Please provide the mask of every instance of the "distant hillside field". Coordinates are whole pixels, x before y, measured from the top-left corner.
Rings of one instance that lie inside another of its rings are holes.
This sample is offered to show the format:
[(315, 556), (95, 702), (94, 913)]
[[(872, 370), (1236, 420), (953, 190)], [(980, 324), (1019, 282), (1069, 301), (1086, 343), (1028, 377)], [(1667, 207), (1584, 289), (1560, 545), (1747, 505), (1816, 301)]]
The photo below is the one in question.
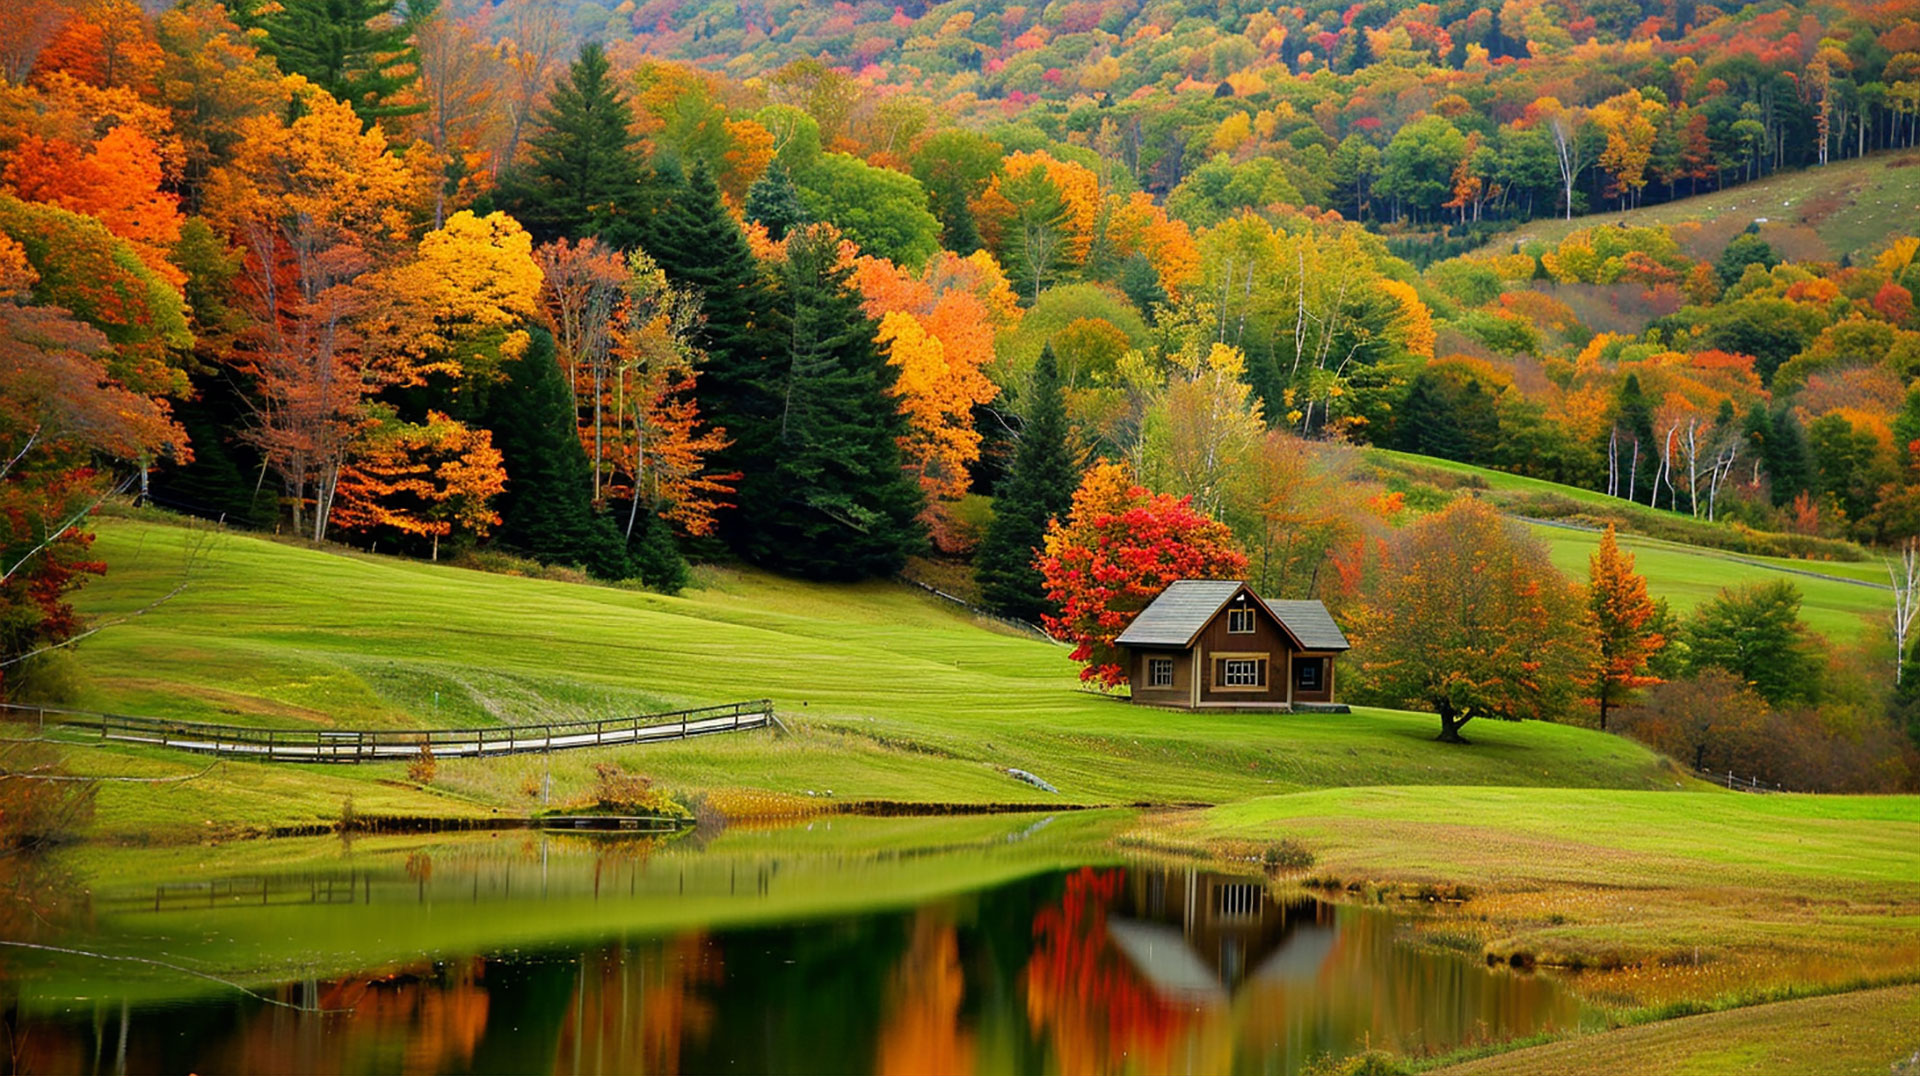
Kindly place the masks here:
[(1907, 233), (1920, 216), (1920, 153), (1897, 151), (1780, 173), (1745, 184), (1636, 210), (1587, 214), (1570, 220), (1536, 219), (1493, 238), (1482, 251), (1505, 251), (1534, 243), (1553, 246), (1577, 229), (1617, 223), (1638, 227), (1670, 226), (1691, 255), (1711, 260), (1728, 239), (1758, 220), (1761, 234), (1781, 255), (1796, 260), (1827, 261), (1874, 249), (1892, 235)]
[[(1726, 588), (1783, 578), (1798, 587), (1803, 597), (1802, 616), (1810, 628), (1836, 643), (1845, 644), (1886, 635), (1892, 610), (1886, 563), (1877, 555), (1856, 561), (1799, 559), (1732, 552), (1623, 532), (1619, 539), (1623, 548), (1636, 556), (1636, 569), (1647, 578), (1651, 595), (1668, 600), (1675, 611), (1683, 614)], [(1442, 459), (1370, 448), (1367, 452), (1389, 463), (1441, 470), (1479, 482), (1497, 504), (1505, 500), (1502, 494), (1543, 495), (1562, 498), (1603, 514), (1627, 508), (1626, 502), (1597, 492)], [(1600, 533), (1586, 524), (1536, 521), (1529, 526), (1548, 546), (1555, 564), (1574, 579), (1584, 580)], [(1692, 523), (1684, 513), (1668, 513), (1634, 505), (1631, 511)]]

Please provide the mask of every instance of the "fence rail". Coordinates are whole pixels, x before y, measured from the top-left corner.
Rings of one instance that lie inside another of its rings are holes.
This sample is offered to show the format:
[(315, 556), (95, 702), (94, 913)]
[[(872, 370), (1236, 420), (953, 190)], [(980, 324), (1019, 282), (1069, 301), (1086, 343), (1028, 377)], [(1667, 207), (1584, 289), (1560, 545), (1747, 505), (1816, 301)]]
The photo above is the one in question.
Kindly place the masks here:
[(695, 736), (768, 727), (774, 721), (771, 700), (761, 699), (676, 711), (597, 720), (575, 720), (528, 725), (432, 730), (366, 730), (258, 728), (0, 703), (0, 717), (18, 723), (35, 723), (93, 734), (102, 740), (156, 745), (208, 754), (272, 761), (344, 763), (407, 759), (419, 756), (424, 745), (435, 757), (475, 757), (685, 739)]
[(1066, 645), (1063, 641), (1054, 637), (1041, 626), (1030, 621), (1003, 616), (984, 607), (916, 579), (901, 574), (896, 576), (899, 581), (963, 608), (977, 617), (997, 622), (1033, 635), (1056, 645)]

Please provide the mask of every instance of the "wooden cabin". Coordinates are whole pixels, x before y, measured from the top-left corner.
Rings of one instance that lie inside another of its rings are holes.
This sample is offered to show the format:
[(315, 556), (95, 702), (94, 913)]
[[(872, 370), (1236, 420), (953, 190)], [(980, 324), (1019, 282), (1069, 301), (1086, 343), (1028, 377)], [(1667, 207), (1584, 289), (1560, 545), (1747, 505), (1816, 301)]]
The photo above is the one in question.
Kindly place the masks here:
[(1346, 710), (1334, 701), (1334, 659), (1350, 645), (1320, 600), (1265, 601), (1240, 581), (1177, 580), (1156, 597), (1115, 640), (1124, 651), (1133, 702), (1186, 709)]

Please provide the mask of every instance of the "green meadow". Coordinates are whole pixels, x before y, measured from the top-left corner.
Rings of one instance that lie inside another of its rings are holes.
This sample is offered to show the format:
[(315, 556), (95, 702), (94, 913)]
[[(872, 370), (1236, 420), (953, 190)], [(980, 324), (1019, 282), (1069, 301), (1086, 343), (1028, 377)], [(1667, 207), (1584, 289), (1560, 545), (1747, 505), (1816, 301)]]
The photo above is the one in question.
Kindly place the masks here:
[(1920, 981), (1920, 889), (1915, 889), (1914, 848), (1920, 845), (1920, 796), (1745, 795), (1695, 789), (1648, 792), (1591, 789), (1427, 788), (1404, 786), (1320, 790), (1256, 799), (1144, 821), (1132, 834), (1144, 843), (1250, 854), (1285, 839), (1315, 850), (1316, 862), (1301, 880), (1372, 899), (1409, 901), (1432, 910), (1421, 928), (1433, 943), (1508, 963), (1580, 969), (1574, 985), (1620, 1023), (1865, 986)]
[[(354, 768), (223, 763), (189, 782), (110, 786), (100, 794), (98, 834), (128, 841), (330, 824), (349, 793), (361, 815), (473, 815), (524, 808), (523, 790), (551, 774), (560, 789), (585, 781), (591, 762), (610, 755), (672, 787), (693, 792), (744, 788), (798, 797), (952, 803), (1186, 804), (1329, 786), (1392, 783), (1670, 788), (1672, 768), (1635, 743), (1564, 725), (1486, 726), (1471, 753), (1435, 750), (1431, 716), (1369, 709), (1352, 715), (1176, 714), (1140, 708), (1081, 688), (1065, 648), (978, 620), (944, 601), (892, 582), (823, 588), (744, 571), (710, 571), (684, 596), (498, 575), (131, 520), (103, 520), (97, 547), (113, 566), (112, 583), (85, 594), (86, 612), (110, 622), (187, 581), (179, 596), (86, 641), (84, 708), (243, 724), (398, 728), (539, 722), (555, 717), (602, 716), (759, 697), (771, 697), (788, 731), (502, 760), (444, 760), (432, 789), (407, 788), (400, 763)], [(76, 751), (77, 766), (157, 777), (197, 773), (206, 761), (153, 750)], [(1061, 790), (1053, 795), (1008, 776), (1009, 768), (1032, 772)]]

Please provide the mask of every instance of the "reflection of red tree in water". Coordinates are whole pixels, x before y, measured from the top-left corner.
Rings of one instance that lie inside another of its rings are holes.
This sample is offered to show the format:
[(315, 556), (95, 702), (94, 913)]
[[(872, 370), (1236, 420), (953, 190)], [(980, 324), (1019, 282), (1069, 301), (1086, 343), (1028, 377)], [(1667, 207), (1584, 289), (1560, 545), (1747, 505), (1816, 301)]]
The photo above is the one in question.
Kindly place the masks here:
[(1127, 1057), (1149, 1069), (1188, 1023), (1189, 1012), (1164, 1003), (1141, 979), (1127, 958), (1114, 947), (1107, 929), (1108, 909), (1124, 883), (1122, 871), (1085, 868), (1068, 877), (1062, 902), (1041, 908), (1034, 917), (1035, 949), (1026, 968), (1027, 1007), (1031, 1028), (1050, 1037), (1060, 1072), (1067, 1074), (1104, 1072), (1115, 1068), (1114, 1058)]

